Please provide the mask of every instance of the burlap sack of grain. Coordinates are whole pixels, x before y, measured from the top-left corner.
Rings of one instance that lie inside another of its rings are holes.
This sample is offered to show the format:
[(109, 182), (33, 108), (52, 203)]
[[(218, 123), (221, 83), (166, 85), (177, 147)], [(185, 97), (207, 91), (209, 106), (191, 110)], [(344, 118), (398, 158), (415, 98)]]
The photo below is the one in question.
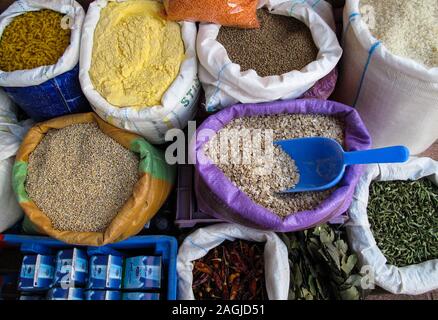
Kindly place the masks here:
[[(191, 152), (196, 155), (195, 174), (195, 190), (199, 210), (219, 219), (241, 224), (254, 228), (279, 232), (291, 232), (307, 229), (334, 219), (347, 211), (351, 203), (354, 190), (363, 171), (363, 166), (355, 165), (347, 167), (344, 177), (338, 185), (336, 190), (325, 200), (312, 210), (292, 213), (283, 219), (270, 210), (255, 203), (243, 192), (211, 161), (202, 161), (207, 158), (204, 153), (204, 146), (212, 138), (203, 134), (198, 134), (192, 146)], [(287, 114), (317, 114), (333, 116), (343, 119), (345, 123), (344, 143), (347, 151), (357, 151), (369, 149), (371, 142), (368, 132), (357, 112), (352, 108), (336, 102), (323, 100), (309, 99), (282, 101), (260, 104), (239, 104), (225, 109), (209, 117), (198, 129), (197, 133), (207, 130), (215, 134), (235, 118), (257, 116)]]
[(185, 239), (179, 250), (177, 260), (178, 286), (178, 298), (182, 300), (193, 300), (195, 299), (192, 287), (193, 279), (193, 261), (203, 257), (212, 249), (220, 245), (226, 240), (232, 241), (237, 240), (243, 240), (266, 243), (264, 252), (265, 274), (265, 280), (267, 293), (270, 300), (288, 300), (290, 271), (287, 247), (282, 240), (273, 232), (269, 232), (248, 228), (240, 225), (223, 223), (214, 225), (196, 230)]
[(369, 196), (369, 186), (373, 181), (416, 180), (427, 177), (438, 187), (438, 162), (428, 158), (415, 158), (404, 164), (370, 165), (363, 176), (362, 176), (354, 194), (354, 200), (349, 210), (350, 219), (346, 226), (349, 240), (351, 248), (357, 255), (362, 266), (369, 266), (372, 270), (376, 285), (394, 294), (419, 295), (434, 290), (438, 289), (438, 259), (431, 260), (423, 263), (399, 268), (393, 265), (387, 264), (387, 260), (382, 252), (378, 247), (371, 230), (368, 218), (367, 211)]
[(320, 1), (313, 6), (303, 2), (273, 0), (259, 1), (259, 7), (263, 6), (269, 9), (272, 14), (276, 14), (293, 17), (305, 23), (311, 31), (315, 43), (319, 50), (317, 60), (312, 62), (300, 71), (294, 71), (281, 75), (266, 77), (261, 77), (254, 71), (241, 72), (240, 66), (231, 61), (224, 47), (216, 40), (220, 29), (220, 25), (200, 23), (197, 41), (197, 49), (199, 60), (199, 76), (206, 95), (206, 110), (210, 112), (224, 108), (237, 103), (255, 103), (289, 99), (302, 97), (311, 98), (327, 99), (335, 88), (337, 77), (337, 72), (335, 68), (342, 55), (342, 51), (334, 31), (335, 23), (331, 5), (325, 1)]
[[(140, 232), (144, 226), (157, 212), (167, 198), (172, 188), (175, 174), (174, 169), (165, 162), (164, 154), (156, 149), (140, 136), (112, 126), (105, 122), (93, 112), (56, 118), (36, 125), (27, 134), (18, 152), (13, 169), (13, 187), (20, 205), (31, 222), (40, 232), (70, 244), (98, 246), (123, 240)], [(25, 183), (27, 175), (29, 156), (37, 146), (49, 130), (63, 128), (72, 124), (87, 123), (95, 122), (103, 132), (131, 151), (137, 153), (140, 159), (139, 170), (139, 177), (131, 196), (108, 227), (103, 233), (93, 232), (83, 232), (59, 231), (54, 229), (50, 220), (36, 205), (29, 197), (25, 188)]]
[(369, 29), (359, 11), (359, 0), (347, 0), (344, 12), (344, 28), (343, 43), (344, 53), (338, 87), (336, 91), (336, 100), (357, 108), (368, 128), (373, 139), (373, 146), (377, 148), (393, 145), (404, 145), (408, 147), (412, 154), (418, 154), (424, 151), (438, 139), (438, 68), (429, 68), (411, 59), (404, 58), (393, 54), (370, 33)]
[(19, 70), (10, 72), (0, 71), (0, 85), (18, 106), (22, 108), (34, 121), (42, 121), (67, 114), (89, 111), (89, 106), (85, 97), (81, 90), (79, 80), (79, 58), (81, 31), (85, 15), (84, 10), (80, 4), (73, 0), (21, 0), (15, 2), (0, 15), (0, 38), (5, 29), (14, 18), (27, 12), (48, 9), (68, 15), (71, 19), (71, 35), (70, 44), (56, 64), (27, 70)]
[(94, 33), (100, 17), (100, 12), (110, 2), (116, 0), (99, 0), (90, 4), (84, 23), (81, 42), (80, 65), (80, 72), (79, 76), (82, 90), (89, 101), (93, 109), (102, 119), (115, 126), (138, 134), (144, 137), (153, 144), (161, 144), (165, 142), (165, 135), (168, 130), (174, 128), (184, 129), (188, 122), (195, 117), (201, 86), (197, 74), (197, 57), (195, 48), (197, 28), (195, 23), (187, 22), (180, 22), (182, 36), (185, 48), (185, 59), (181, 65), (178, 76), (163, 96), (161, 100), (161, 105), (153, 106), (146, 106), (142, 108), (134, 107), (128, 107), (122, 108), (113, 106), (95, 90), (89, 75), (92, 59)]
[(11, 227), (23, 217), (23, 213), (17, 201), (12, 188), (12, 169), (14, 161), (14, 157), (26, 132), (32, 124), (32, 120), (18, 121), (16, 113), (16, 107), (6, 94), (0, 88), (0, 233)]

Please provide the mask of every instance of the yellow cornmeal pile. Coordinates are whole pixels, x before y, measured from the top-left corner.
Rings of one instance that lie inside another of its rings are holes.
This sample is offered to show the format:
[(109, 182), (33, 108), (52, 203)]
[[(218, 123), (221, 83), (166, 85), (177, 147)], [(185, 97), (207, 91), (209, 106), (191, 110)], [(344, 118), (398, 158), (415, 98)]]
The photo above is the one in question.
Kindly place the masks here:
[(19, 70), (23, 70), (56, 64), (63, 54), (70, 43), (71, 30), (62, 28), (62, 22), (63, 14), (50, 10), (44, 10), (28, 12), (14, 18), (10, 24), (5, 29), (0, 40), (0, 70), (8, 72)]
[(103, 9), (94, 36), (94, 43), (91, 67), (89, 73), (96, 90), (111, 104), (118, 107), (139, 107), (159, 105), (163, 95), (178, 75), (181, 63), (184, 59), (184, 45), (179, 24), (165, 20), (163, 5), (154, 1), (140, 0), (120, 3), (110, 3)]

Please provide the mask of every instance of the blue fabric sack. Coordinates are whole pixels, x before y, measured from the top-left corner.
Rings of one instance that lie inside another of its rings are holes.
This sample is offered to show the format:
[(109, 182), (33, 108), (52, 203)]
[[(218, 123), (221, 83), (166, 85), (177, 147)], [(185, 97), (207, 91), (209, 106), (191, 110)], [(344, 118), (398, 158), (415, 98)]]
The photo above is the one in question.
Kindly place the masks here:
[(91, 111), (90, 107), (86, 98), (81, 90), (78, 77), (79, 69), (78, 64), (74, 69), (38, 85), (26, 87), (3, 87), (4, 91), (8, 94), (10, 98), (26, 112), (29, 117), (36, 121), (42, 121), (67, 114)]

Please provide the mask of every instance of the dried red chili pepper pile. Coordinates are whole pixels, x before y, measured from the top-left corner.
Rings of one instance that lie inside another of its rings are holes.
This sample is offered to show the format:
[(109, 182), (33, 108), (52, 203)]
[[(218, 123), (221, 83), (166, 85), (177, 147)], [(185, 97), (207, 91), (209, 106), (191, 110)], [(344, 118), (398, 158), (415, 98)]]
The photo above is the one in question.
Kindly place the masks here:
[(239, 240), (234, 242), (226, 241), (221, 245), (213, 249), (205, 256), (194, 263), (193, 278), (193, 283), (192, 287), (194, 292), (195, 298), (199, 300), (263, 300), (267, 299), (267, 295), (265, 286), (263, 244)]

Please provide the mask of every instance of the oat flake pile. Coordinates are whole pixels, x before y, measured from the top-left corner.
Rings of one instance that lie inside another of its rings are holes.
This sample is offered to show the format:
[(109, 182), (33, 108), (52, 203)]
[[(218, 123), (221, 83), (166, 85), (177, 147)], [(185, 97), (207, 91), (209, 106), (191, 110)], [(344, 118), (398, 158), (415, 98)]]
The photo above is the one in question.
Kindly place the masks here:
[[(221, 135), (230, 134), (230, 130), (236, 130), (240, 132), (245, 129), (273, 129), (273, 141), (305, 137), (325, 137), (336, 139), (342, 146), (344, 142), (344, 123), (338, 118), (319, 115), (289, 114), (287, 115), (262, 116), (239, 118), (233, 120), (213, 137), (205, 146), (205, 153), (239, 189), (246, 193), (254, 202), (268, 209), (283, 218), (293, 213), (313, 209), (329, 196), (333, 190), (292, 194), (279, 194), (278, 192), (294, 186), (299, 180), (299, 174), (293, 160), (286, 154), (278, 149), (274, 149), (273, 163), (269, 164), (269, 160), (261, 163), (253, 162), (249, 164), (234, 164), (230, 162), (221, 161), (219, 156), (222, 152), (220, 146)], [(244, 144), (239, 143), (240, 153)]]
[(50, 219), (54, 228), (60, 231), (91, 232), (101, 232), (107, 228), (120, 209), (131, 195), (134, 186), (137, 181), (139, 160), (136, 155), (102, 132), (94, 122), (87, 124), (74, 124), (58, 130), (52, 129), (45, 135), (43, 139), (29, 157), (29, 169), (26, 184), (26, 190), (31, 198), (36, 204)]

